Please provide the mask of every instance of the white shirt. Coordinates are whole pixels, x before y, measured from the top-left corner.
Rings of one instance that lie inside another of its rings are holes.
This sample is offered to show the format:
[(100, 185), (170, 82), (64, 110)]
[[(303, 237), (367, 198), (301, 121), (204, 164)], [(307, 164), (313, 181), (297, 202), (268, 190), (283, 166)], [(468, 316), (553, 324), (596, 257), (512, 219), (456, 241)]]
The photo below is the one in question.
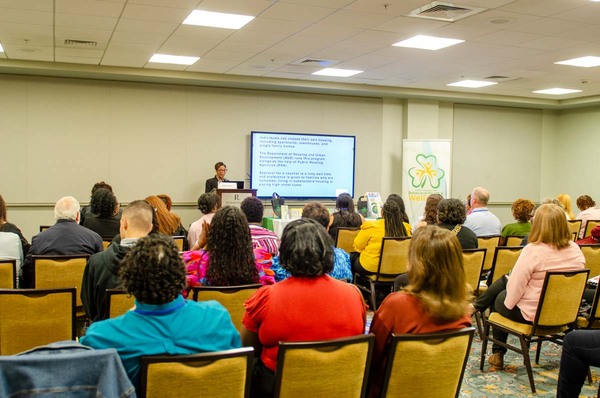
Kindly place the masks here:
[(0, 259), (4, 260), (8, 259), (9, 260), (15, 259), (17, 267), (17, 274), (16, 276), (20, 274), (21, 266), (23, 259), (23, 254), (21, 242), (20, 237), (16, 233), (10, 232), (0, 232)]
[(586, 226), (588, 220), (600, 220), (600, 207), (591, 207), (579, 213), (575, 219), (582, 220), (582, 224), (579, 235), (579, 239), (582, 239), (585, 232)]
[(472, 209), (472, 213), (467, 216), (464, 226), (472, 230), (478, 237), (481, 236), (500, 235), (501, 233), (502, 226), (499, 219), (485, 207), (481, 207)]

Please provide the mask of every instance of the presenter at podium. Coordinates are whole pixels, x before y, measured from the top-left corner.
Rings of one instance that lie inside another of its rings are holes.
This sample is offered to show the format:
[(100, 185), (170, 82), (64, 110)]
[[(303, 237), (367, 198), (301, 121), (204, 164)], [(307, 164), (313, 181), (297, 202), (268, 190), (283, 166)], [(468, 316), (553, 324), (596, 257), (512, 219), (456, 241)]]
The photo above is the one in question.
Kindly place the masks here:
[(215, 177), (206, 180), (205, 187), (205, 194), (215, 189), (215, 191), (218, 187), (219, 182), (226, 182), (230, 181), (225, 178), (225, 174), (227, 173), (227, 166), (222, 162), (217, 162), (214, 167), (215, 169)]

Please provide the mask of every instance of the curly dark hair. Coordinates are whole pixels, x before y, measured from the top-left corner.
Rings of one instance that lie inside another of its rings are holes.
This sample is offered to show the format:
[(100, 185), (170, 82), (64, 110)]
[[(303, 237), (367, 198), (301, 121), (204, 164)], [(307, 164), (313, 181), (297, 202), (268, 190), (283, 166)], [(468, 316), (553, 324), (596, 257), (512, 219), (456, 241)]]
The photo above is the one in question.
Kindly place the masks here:
[(513, 217), (517, 220), (521, 222), (528, 222), (531, 216), (531, 213), (535, 207), (535, 204), (531, 201), (527, 199), (519, 198), (513, 202), (511, 208)]
[(326, 229), (328, 228), (330, 221), (330, 216), (329, 212), (325, 206), (320, 203), (316, 202), (312, 202), (306, 204), (303, 209), (301, 214), (302, 218), (306, 218), (311, 219), (316, 221)]
[(245, 215), (249, 223), (260, 223), (262, 220), (264, 212), (264, 206), (261, 200), (256, 197), (251, 196), (244, 199), (241, 204), (240, 207), (242, 211)]
[(210, 193), (205, 193), (200, 196), (197, 201), (198, 205), (198, 209), (204, 214), (208, 214), (212, 212), (219, 206), (219, 199), (218, 195), (212, 192), (208, 192)]
[(410, 223), (409, 218), (406, 212), (405, 204), (401, 196), (397, 194), (390, 194), (386, 200), (386, 202), (390, 201), (391, 200), (397, 203), (400, 212), (401, 218), (403, 222)]
[(248, 224), (245, 216), (239, 208), (232, 206), (225, 206), (217, 211), (212, 221), (208, 235), (206, 248), (210, 255), (210, 263), (206, 275), (208, 284), (215, 286), (231, 286), (258, 283), (259, 279), (258, 272), (256, 268), (252, 242)]
[(408, 236), (407, 232), (400, 214), (401, 213), (399, 205), (397, 201), (392, 199), (388, 199), (384, 205), (382, 209), (382, 214), (384, 221), (385, 233), (385, 237), (404, 237)]
[(310, 218), (303, 218), (290, 222), (284, 229), (279, 250), (279, 258), (282, 268), (290, 272), (292, 276), (309, 277), (316, 277), (331, 272), (333, 269), (334, 253), (327, 232), (320, 223)]
[(177, 247), (171, 238), (160, 235), (151, 235), (139, 240), (132, 248), (122, 261), (119, 276), (125, 289), (142, 303), (159, 305), (171, 302), (182, 292), (186, 285), (186, 273), (184, 264), (179, 256)]
[(578, 197), (576, 201), (576, 204), (579, 210), (583, 211), (587, 209), (596, 205), (595, 201), (588, 195), (583, 195), (579, 197)]
[(443, 224), (463, 224), (466, 219), (466, 209), (464, 204), (461, 200), (453, 198), (448, 199), (443, 199), (438, 203), (437, 212), (438, 221)]
[(113, 193), (107, 189), (101, 188), (94, 192), (91, 198), (90, 205), (91, 212), (101, 218), (109, 218), (114, 215), (118, 204), (117, 199)]
[(430, 194), (426, 200), (424, 211), (424, 216), (423, 221), (429, 225), (437, 223), (437, 216), (438, 206), (439, 202), (443, 199), (443, 196), (439, 194)]
[(92, 195), (99, 189), (106, 189), (110, 191), (111, 192), (113, 192), (113, 190), (112, 186), (107, 183), (103, 181), (93, 184), (95, 185), (92, 187), (91, 194)]

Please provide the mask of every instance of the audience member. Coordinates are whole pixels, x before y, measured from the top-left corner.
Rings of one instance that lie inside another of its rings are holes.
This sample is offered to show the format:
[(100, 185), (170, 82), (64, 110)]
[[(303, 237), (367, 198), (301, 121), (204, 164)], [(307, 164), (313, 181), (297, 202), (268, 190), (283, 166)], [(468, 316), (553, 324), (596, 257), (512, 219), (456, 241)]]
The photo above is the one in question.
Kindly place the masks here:
[(227, 173), (227, 166), (222, 162), (217, 162), (214, 167), (215, 171), (215, 177), (206, 180), (205, 187), (205, 193), (207, 193), (217, 189), (219, 182), (225, 182), (230, 181), (225, 178), (225, 174)]
[(180, 217), (173, 213), (169, 212), (166, 206), (162, 200), (156, 196), (150, 196), (145, 199), (155, 210), (158, 223), (158, 231), (162, 234), (168, 236), (183, 236), (184, 238), (183, 250), (188, 250), (187, 232), (181, 223)]
[(525, 236), (529, 234), (531, 230), (531, 226), (530, 219), (535, 206), (533, 202), (527, 199), (519, 198), (513, 202), (511, 209), (513, 217), (517, 222), (508, 224), (503, 227), (501, 233), (501, 237), (514, 236)]
[(219, 196), (215, 193), (209, 192), (201, 195), (198, 199), (198, 208), (204, 215), (198, 220), (192, 223), (188, 232), (188, 237), (189, 247), (193, 250), (199, 249), (198, 243), (198, 239), (202, 233), (204, 226), (210, 224), (215, 214), (219, 207)]
[(341, 193), (336, 200), (336, 211), (331, 216), (330, 226), (328, 231), (335, 243), (339, 227), (360, 227), (364, 221), (363, 217), (355, 211), (354, 201), (351, 195), (347, 193)]
[[(334, 256), (333, 269), (326, 274), (341, 281), (351, 282), (353, 278), (352, 268), (349, 254), (342, 249), (332, 246)], [(330, 220), (329, 212), (325, 206), (317, 202), (306, 203), (301, 214), (303, 219), (311, 219), (317, 222), (324, 227), (327, 232)], [(290, 273), (286, 268), (281, 266), (279, 258), (275, 257), (273, 261), (273, 269), (276, 281), (279, 282), (290, 277)]]
[(439, 202), (443, 199), (443, 196), (439, 194), (432, 194), (427, 197), (424, 210), (424, 214), (420, 218), (420, 220), (415, 227), (415, 229), (424, 226), (437, 224), (438, 222), (437, 214)]
[(471, 194), (468, 194), (466, 198), (465, 208), (466, 212), (466, 216), (467, 215), (471, 214), (472, 210), (471, 205)]
[(262, 248), (252, 249), (252, 242), (249, 227), (246, 218), (240, 209), (234, 206), (226, 206), (219, 209), (216, 213), (209, 228), (205, 227), (199, 239), (201, 250), (185, 252), (183, 258), (187, 265), (188, 287), (200, 285), (219, 286), (233, 286), (260, 283), (265, 284), (271, 284), (275, 282), (271, 268), (272, 262), (272, 255)]
[(156, 196), (162, 200), (166, 207), (168, 211), (171, 211), (172, 207), (172, 200), (170, 196), (166, 194), (160, 194)]
[(400, 195), (394, 194), (390, 194), (386, 200), (386, 202), (391, 200), (398, 204), (399, 212), (402, 222), (403, 222), (408, 235), (410, 236), (412, 232), (412, 228), (410, 224), (409, 218), (406, 212), (406, 209), (404, 201)]
[(474, 232), (478, 237), (481, 236), (500, 235), (502, 226), (497, 216), (490, 212), (487, 206), (490, 195), (488, 191), (481, 187), (476, 187), (471, 194), (471, 212), (467, 217), (464, 225)]
[(588, 220), (600, 220), (600, 206), (596, 206), (595, 201), (591, 197), (587, 195), (583, 195), (578, 198), (576, 202), (577, 206), (581, 212), (575, 218), (582, 221), (582, 225), (579, 234), (579, 239), (584, 238), (585, 231)]
[(568, 220), (573, 220), (575, 217), (572, 211), (572, 203), (570, 195), (564, 193), (562, 194), (557, 195), (556, 199), (559, 201), (560, 205), (564, 211)]
[[(94, 184), (91, 191), (90, 201), (91, 203), (91, 198), (98, 189), (106, 189), (113, 193), (113, 189), (111, 185), (103, 181)], [(78, 224), (83, 225), (86, 217), (92, 213), (91, 209), (91, 205), (88, 205), (81, 208), (80, 215), (80, 220)], [(122, 209), (119, 209), (118, 218), (121, 215)]]
[(588, 371), (590, 366), (596, 367), (600, 366), (600, 330), (576, 330), (567, 334), (563, 341), (557, 392), (557, 398), (575, 398), (579, 397)]
[(106, 318), (107, 310), (107, 300), (106, 289), (120, 287), (119, 271), (121, 266), (121, 262), (125, 256), (137, 242), (141, 238), (147, 236), (152, 229), (152, 221), (153, 209), (145, 200), (138, 200), (130, 203), (125, 209), (120, 220), (120, 242), (111, 244), (105, 251), (92, 255), (88, 261), (84, 270), (82, 283), (81, 300), (85, 311), (91, 321), (97, 321)]
[(277, 365), (278, 345), (280, 341), (313, 341), (339, 338), (363, 334), (366, 314), (362, 296), (355, 286), (335, 280), (326, 274), (333, 269), (333, 253), (330, 239), (325, 229), (314, 220), (303, 218), (289, 223), (284, 230), (281, 241), (280, 252), (281, 265), (291, 273), (291, 277), (279, 283), (259, 289), (245, 304), (246, 311), (243, 317), (244, 329), (241, 336), (245, 345), (252, 345), (261, 356), (253, 371), (252, 397), (269, 397), (273, 395), (275, 371)]
[(34, 288), (33, 271), (34, 264), (32, 255), (53, 255), (92, 254), (99, 252), (103, 250), (102, 238), (96, 233), (78, 224), (80, 215), (80, 206), (76, 199), (70, 196), (66, 196), (58, 200), (54, 208), (54, 212), (56, 221), (55, 225), (33, 237), (31, 246), (23, 264), (20, 280), (20, 287), (25, 288)]
[[(387, 362), (387, 355), (392, 334), (423, 334), (471, 326), (471, 320), (467, 310), (469, 296), (466, 285), (461, 247), (457, 238), (450, 231), (434, 226), (424, 226), (416, 230), (412, 238), (409, 252), (408, 271), (411, 283), (401, 292), (389, 294), (376, 311), (369, 331), (375, 335), (375, 343), (371, 371), (371, 396), (378, 396)], [(450, 199), (459, 203), (464, 212), (464, 205), (457, 199)]]
[(256, 197), (250, 196), (243, 200), (240, 207), (248, 222), (253, 246), (254, 249), (261, 247), (270, 253), (274, 256), (277, 256), (279, 251), (279, 239), (275, 233), (263, 227), (262, 228), (262, 223), (264, 208), (262, 201)]
[(97, 233), (102, 237), (112, 239), (119, 233), (119, 229), (121, 214), (120, 207), (116, 197), (111, 191), (102, 188), (96, 190), (93, 194), (90, 203), (90, 212), (82, 224), (85, 227)]
[[(571, 233), (566, 220), (563, 209), (553, 204), (546, 204), (541, 206), (536, 210), (528, 243), (522, 251), (510, 275), (504, 275), (490, 286), (485, 292), (476, 299), (473, 310), (482, 312), (489, 308), (505, 317), (518, 322), (527, 323), (534, 320), (546, 272), (551, 271), (571, 271), (585, 268), (585, 259), (580, 249), (571, 239)], [(507, 349), (495, 343), (492, 348), (493, 353), (488, 361), (492, 367), (502, 369), (504, 365), (504, 355)], [(507, 334), (497, 329), (493, 329), (493, 335), (496, 340), (506, 342)]]
[(478, 242), (477, 237), (474, 232), (464, 225), (467, 216), (464, 204), (458, 199), (443, 199), (438, 203), (437, 215), (439, 224), (437, 225), (444, 229), (450, 230), (457, 237), (462, 249), (474, 249), (478, 248)]
[(579, 245), (590, 244), (599, 244), (600, 242), (600, 225), (598, 225), (591, 230), (591, 234), (588, 236), (584, 238), (578, 240), (575, 242)]
[(124, 258), (119, 273), (124, 288), (135, 297), (135, 308), (118, 317), (93, 323), (81, 339), (82, 344), (98, 349), (115, 348), (133, 385), (139, 388), (140, 368), (140, 357), (151, 355), (167, 355), (190, 354), (231, 349), (240, 347), (240, 337), (232, 322), (228, 311), (216, 301), (205, 301), (197, 302), (183, 299), (181, 293), (186, 283), (185, 270), (178, 253), (178, 249), (172, 240), (163, 236), (151, 236), (140, 239)]
[(22, 234), (20, 229), (14, 224), (7, 221), (7, 209), (6, 204), (2, 196), (0, 194), (0, 259), (13, 259), (17, 260), (17, 272), (20, 272), (23, 261), (29, 250), (30, 245), (26, 238)]

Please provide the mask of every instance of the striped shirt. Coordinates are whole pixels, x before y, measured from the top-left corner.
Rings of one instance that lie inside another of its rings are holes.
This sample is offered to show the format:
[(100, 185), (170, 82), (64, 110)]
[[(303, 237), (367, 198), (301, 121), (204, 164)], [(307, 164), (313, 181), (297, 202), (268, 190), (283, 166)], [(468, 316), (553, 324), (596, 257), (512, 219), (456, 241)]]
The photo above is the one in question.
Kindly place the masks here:
[(261, 226), (254, 224), (249, 224), (252, 242), (253, 244), (253, 249), (260, 247), (266, 250), (274, 256), (278, 256), (279, 252), (279, 247), (280, 241), (275, 233)]

